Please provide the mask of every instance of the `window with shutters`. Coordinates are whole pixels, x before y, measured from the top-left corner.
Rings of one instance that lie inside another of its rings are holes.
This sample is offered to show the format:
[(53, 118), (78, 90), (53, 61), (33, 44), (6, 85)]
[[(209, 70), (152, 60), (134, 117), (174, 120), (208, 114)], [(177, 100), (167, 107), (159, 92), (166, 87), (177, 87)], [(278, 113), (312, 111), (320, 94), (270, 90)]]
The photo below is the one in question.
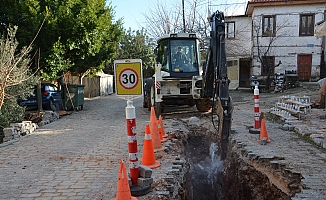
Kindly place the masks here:
[(300, 23), (299, 32), (299, 36), (313, 36), (314, 34), (314, 14), (301, 14), (300, 17)]
[(263, 16), (262, 27), (262, 36), (268, 37), (275, 36), (276, 34), (276, 30), (275, 32), (276, 26), (276, 19), (275, 15), (265, 15), (267, 16)]

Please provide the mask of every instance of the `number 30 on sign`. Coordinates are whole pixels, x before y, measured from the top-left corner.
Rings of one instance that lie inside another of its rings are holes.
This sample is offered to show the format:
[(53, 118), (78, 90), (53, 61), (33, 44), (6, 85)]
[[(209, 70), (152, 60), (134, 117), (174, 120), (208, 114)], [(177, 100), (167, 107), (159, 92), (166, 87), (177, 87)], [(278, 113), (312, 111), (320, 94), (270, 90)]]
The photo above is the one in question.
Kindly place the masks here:
[(142, 66), (141, 59), (131, 59), (129, 60), (116, 60), (114, 61), (115, 71), (115, 77), (116, 89), (117, 95), (141, 95), (142, 93)]

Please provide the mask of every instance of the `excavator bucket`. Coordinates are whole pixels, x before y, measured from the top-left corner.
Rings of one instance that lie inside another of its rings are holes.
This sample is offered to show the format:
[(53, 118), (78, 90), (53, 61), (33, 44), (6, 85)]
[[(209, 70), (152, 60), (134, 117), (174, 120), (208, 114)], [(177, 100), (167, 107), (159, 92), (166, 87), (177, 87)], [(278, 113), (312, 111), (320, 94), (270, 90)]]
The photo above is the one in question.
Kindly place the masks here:
[(232, 101), (230, 96), (230, 104), (227, 109), (223, 109), (220, 98), (218, 97), (215, 103), (215, 107), (214, 110), (216, 114), (217, 114), (219, 119), (218, 124), (218, 135), (219, 139), (227, 140), (231, 131), (232, 114), (233, 110)]
[(218, 124), (218, 134), (220, 145), (219, 143), (220, 149), (220, 155), (222, 160), (226, 159), (228, 142), (229, 134), (231, 133), (231, 129), (232, 115), (233, 109), (232, 100), (230, 96), (229, 99), (230, 97), (229, 101), (230, 103), (228, 107), (224, 110), (219, 97), (218, 97), (215, 104), (214, 109), (215, 113), (217, 114), (219, 119)]

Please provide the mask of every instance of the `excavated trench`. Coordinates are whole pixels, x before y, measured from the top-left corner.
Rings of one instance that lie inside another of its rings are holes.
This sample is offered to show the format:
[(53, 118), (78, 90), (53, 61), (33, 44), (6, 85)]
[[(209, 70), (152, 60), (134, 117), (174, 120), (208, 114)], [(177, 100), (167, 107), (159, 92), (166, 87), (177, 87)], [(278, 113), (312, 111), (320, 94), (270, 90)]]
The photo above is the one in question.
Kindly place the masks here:
[(186, 161), (188, 170), (185, 174), (185, 179), (184, 186), (186, 189), (186, 199), (218, 199), (222, 194), (223, 160), (222, 162), (218, 153), (218, 144), (209, 138), (205, 137), (190, 137), (187, 141), (183, 140), (184, 150), (184, 154)]
[(193, 200), (201, 199), (202, 200), (208, 199), (221, 200), (248, 200), (279, 199), (283, 200), (291, 199), (291, 194), (285, 192), (280, 188), (284, 187), (282, 181), (278, 182), (272, 181), (259, 166), (259, 164), (249, 163), (240, 158), (237, 152), (233, 151), (235, 144), (227, 144), (228, 153), (223, 161), (221, 158), (221, 144), (217, 139), (216, 135), (209, 132), (198, 133), (197, 129), (183, 138), (179, 145), (182, 150), (182, 157), (186, 160), (185, 172), (183, 180), (183, 184), (182, 199)]

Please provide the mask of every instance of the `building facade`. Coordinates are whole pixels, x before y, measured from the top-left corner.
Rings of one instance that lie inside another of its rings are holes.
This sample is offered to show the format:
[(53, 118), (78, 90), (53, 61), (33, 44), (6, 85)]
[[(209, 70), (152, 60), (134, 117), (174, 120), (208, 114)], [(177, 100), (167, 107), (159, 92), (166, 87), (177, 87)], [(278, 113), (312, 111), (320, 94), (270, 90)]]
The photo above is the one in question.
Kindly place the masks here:
[[(228, 60), (233, 62), (238, 59), (239, 87), (247, 87), (250, 76), (254, 75), (262, 78), (279, 73), (291, 72), (297, 74), (301, 81), (318, 81), (323, 75), (325, 70), (324, 43), (325, 37), (318, 38), (315, 34), (315, 29), (316, 25), (325, 19), (325, 12), (326, 2), (323, 0), (252, 0), (247, 2), (247, 8), (244, 16), (240, 16), (226, 17), (226, 32), (227, 40)], [(232, 77), (231, 70), (229, 75)], [(228, 37), (230, 35), (235, 37)]]

